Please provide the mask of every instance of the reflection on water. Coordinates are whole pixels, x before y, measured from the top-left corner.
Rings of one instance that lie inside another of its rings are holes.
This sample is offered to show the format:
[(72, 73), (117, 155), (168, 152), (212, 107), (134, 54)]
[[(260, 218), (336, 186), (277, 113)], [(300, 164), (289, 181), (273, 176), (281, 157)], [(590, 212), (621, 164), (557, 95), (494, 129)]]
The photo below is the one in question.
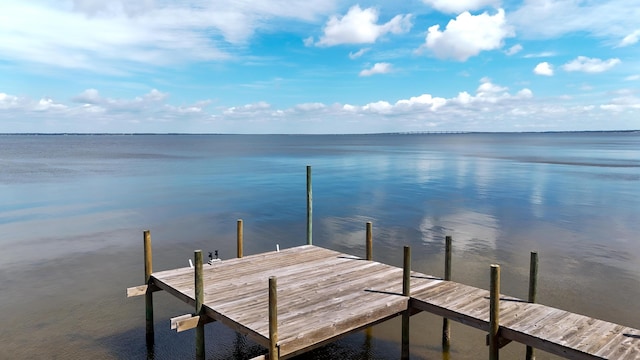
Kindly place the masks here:
[[(375, 260), (401, 266), (403, 245), (412, 245), (414, 269), (441, 277), (445, 234), (454, 236), (454, 280), (487, 289), (490, 262), (503, 265), (503, 292), (526, 298), (529, 251), (540, 252), (539, 302), (640, 328), (640, 248), (637, 235), (640, 231), (640, 135), (631, 133), (585, 134), (508, 134), (299, 136), (0, 136), (0, 245), (0, 316), (2, 321), (0, 350), (17, 358), (75, 358), (140, 359), (148, 356), (144, 343), (144, 310), (140, 299), (124, 299), (124, 289), (142, 282), (142, 229), (151, 229), (154, 247), (154, 270), (185, 266), (194, 249), (219, 250), (223, 258), (234, 256), (236, 218), (244, 218), (246, 255), (305, 243), (305, 165), (314, 165), (314, 244), (364, 257), (365, 222), (373, 221)], [(474, 359), (485, 352), (484, 333), (453, 323), (451, 353), (440, 352), (441, 319), (428, 314), (412, 316), (412, 357), (420, 359)], [(396, 359), (399, 353), (400, 327), (398, 318), (374, 327), (370, 339), (363, 331), (305, 355), (301, 359)], [(193, 354), (193, 333), (176, 334), (169, 329), (168, 319), (192, 310), (167, 294), (155, 295), (156, 340), (151, 359), (187, 358)], [(258, 346), (220, 324), (207, 324), (207, 356), (211, 359), (247, 359), (262, 352)], [(524, 347), (512, 343), (500, 355), (505, 359), (523, 358)], [(549, 354), (539, 353), (537, 359), (554, 359)]]

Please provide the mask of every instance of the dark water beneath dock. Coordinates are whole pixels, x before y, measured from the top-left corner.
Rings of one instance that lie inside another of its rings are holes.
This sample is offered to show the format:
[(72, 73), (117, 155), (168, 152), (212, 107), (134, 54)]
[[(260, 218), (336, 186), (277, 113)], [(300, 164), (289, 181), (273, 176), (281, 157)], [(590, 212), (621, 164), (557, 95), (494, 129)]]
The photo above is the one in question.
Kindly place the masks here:
[[(154, 135), (136, 136), (0, 136), (0, 358), (103, 359), (142, 359), (148, 356), (144, 341), (144, 307), (142, 298), (125, 299), (125, 288), (143, 283), (142, 230), (152, 229), (155, 270), (186, 266), (195, 249), (218, 250), (223, 258), (234, 257), (236, 218), (245, 219), (245, 255), (304, 244), (306, 232), (305, 165), (313, 165), (314, 244), (357, 255), (364, 255), (365, 221), (374, 223), (374, 259), (401, 266), (403, 245), (412, 245), (414, 270), (442, 276), (445, 234), (454, 236), (453, 280), (488, 289), (490, 263), (502, 264), (502, 292), (526, 299), (530, 250), (540, 252), (538, 299), (541, 303), (637, 328), (640, 321), (640, 133), (569, 133), (561, 134), (474, 134), (309, 136)], [(443, 355), (440, 348), (441, 319), (427, 314), (412, 316), (412, 357), (418, 359), (485, 359), (484, 333), (454, 323), (452, 330), (452, 353)], [(371, 341), (360, 332), (300, 358), (305, 359), (395, 359), (399, 357), (400, 324), (398, 319), (374, 327)], [(193, 310), (167, 294), (155, 295), (156, 346), (150, 359), (192, 358), (194, 351), (193, 332), (176, 334), (169, 329), (168, 319)], [(207, 325), (207, 347), (209, 359), (244, 359), (262, 352), (260, 348), (217, 323)], [(525, 346), (510, 344), (500, 353), (503, 359), (522, 359)], [(539, 353), (537, 359), (553, 359), (550, 355)]]

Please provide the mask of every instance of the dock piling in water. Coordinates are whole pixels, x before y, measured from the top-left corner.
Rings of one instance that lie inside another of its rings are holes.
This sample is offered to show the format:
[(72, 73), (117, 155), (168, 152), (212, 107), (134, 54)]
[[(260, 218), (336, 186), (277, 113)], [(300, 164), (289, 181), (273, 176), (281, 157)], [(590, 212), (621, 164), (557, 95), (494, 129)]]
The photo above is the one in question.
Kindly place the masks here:
[(373, 260), (372, 247), (372, 221), (371, 223), (370, 221), (366, 223), (366, 258), (369, 262)]
[[(531, 303), (535, 303), (537, 294), (537, 285), (538, 263), (538, 252), (531, 252), (530, 257), (530, 265), (529, 286), (528, 301)], [(535, 353), (533, 347), (527, 345), (526, 350), (526, 360), (535, 360)]]
[(194, 280), (195, 284), (195, 315), (201, 317), (196, 328), (195, 342), (196, 344), (196, 360), (204, 360), (205, 358), (204, 324), (203, 317), (202, 308), (204, 301), (203, 265), (202, 250), (197, 250), (194, 252), (195, 264)]
[(499, 360), (499, 315), (500, 279), (500, 266), (495, 264), (491, 264), (490, 297), (490, 308), (489, 337), (490, 360)]
[[(444, 281), (451, 281), (452, 277), (452, 236), (445, 236), (445, 262)], [(449, 319), (443, 317), (442, 343), (443, 351), (448, 352), (450, 348), (450, 328)]]
[(269, 278), (269, 304), (268, 302), (269, 310), (268, 314), (269, 318), (269, 360), (278, 360), (279, 358), (278, 340), (277, 307), (277, 279), (274, 275)]
[(237, 258), (242, 258), (243, 256), (243, 220), (238, 218), (237, 223)]
[(145, 280), (144, 284), (148, 286), (145, 293), (145, 307), (146, 329), (146, 341), (147, 347), (153, 346), (155, 341), (154, 337), (153, 292), (150, 283), (151, 275), (153, 271), (152, 268), (152, 251), (150, 230), (145, 230), (143, 233), (144, 255), (144, 262)]
[[(402, 330), (401, 359), (405, 360), (410, 358), (410, 309), (408, 309), (402, 312)], [(403, 296), (410, 296), (411, 294), (410, 282), (411, 276), (411, 250), (409, 246), (404, 246), (403, 267), (403, 281), (402, 292)]]
[(306, 166), (307, 172), (307, 244), (312, 246), (312, 173), (311, 166)]

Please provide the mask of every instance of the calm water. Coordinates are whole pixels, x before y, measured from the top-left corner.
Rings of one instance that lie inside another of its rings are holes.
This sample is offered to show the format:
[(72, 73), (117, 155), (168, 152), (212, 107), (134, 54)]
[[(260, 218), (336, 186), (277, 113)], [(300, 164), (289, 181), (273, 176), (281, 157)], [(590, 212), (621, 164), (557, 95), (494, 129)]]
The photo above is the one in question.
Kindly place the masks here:
[[(454, 236), (454, 280), (488, 289), (489, 263), (502, 264), (502, 292), (526, 298), (530, 250), (540, 253), (539, 302), (638, 328), (640, 327), (640, 133), (583, 133), (579, 134), (468, 134), (333, 136), (225, 136), (221, 135), (93, 136), (0, 136), (0, 357), (20, 359), (45, 358), (159, 359), (192, 358), (194, 353), (193, 332), (173, 333), (167, 319), (193, 310), (167, 294), (155, 295), (156, 347), (149, 355), (144, 344), (144, 306), (142, 298), (125, 299), (125, 288), (143, 283), (142, 230), (152, 229), (155, 270), (186, 266), (195, 249), (218, 250), (224, 259), (234, 256), (236, 218), (245, 219), (245, 255), (305, 243), (306, 165), (313, 165), (314, 244), (357, 255), (364, 255), (364, 232), (366, 220), (374, 223), (374, 259), (401, 266), (402, 245), (412, 245), (414, 270), (442, 276), (444, 235)], [(484, 333), (459, 325), (453, 325), (451, 354), (441, 354), (439, 333), (442, 320), (426, 313), (412, 317), (412, 356), (417, 359), (474, 359), (485, 356)], [(395, 359), (399, 357), (400, 322), (396, 319), (375, 327), (370, 342), (360, 332), (300, 358), (304, 359)], [(248, 359), (264, 350), (218, 323), (207, 325), (207, 350), (209, 359)], [(512, 343), (501, 352), (504, 359), (523, 358), (524, 346)], [(550, 355), (538, 352), (538, 359), (553, 359)]]

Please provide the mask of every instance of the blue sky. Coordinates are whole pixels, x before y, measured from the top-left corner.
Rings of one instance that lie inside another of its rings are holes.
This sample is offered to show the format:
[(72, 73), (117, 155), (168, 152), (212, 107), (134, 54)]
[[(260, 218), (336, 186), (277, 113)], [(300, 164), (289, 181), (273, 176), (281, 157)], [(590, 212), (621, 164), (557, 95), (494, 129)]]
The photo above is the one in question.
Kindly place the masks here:
[(0, 4), (0, 132), (355, 133), (438, 131), (540, 131), (640, 129), (640, 2), (626, 0), (412, 0), (408, 1), (268, 0), (257, 1), (235, 0), (3, 0)]

